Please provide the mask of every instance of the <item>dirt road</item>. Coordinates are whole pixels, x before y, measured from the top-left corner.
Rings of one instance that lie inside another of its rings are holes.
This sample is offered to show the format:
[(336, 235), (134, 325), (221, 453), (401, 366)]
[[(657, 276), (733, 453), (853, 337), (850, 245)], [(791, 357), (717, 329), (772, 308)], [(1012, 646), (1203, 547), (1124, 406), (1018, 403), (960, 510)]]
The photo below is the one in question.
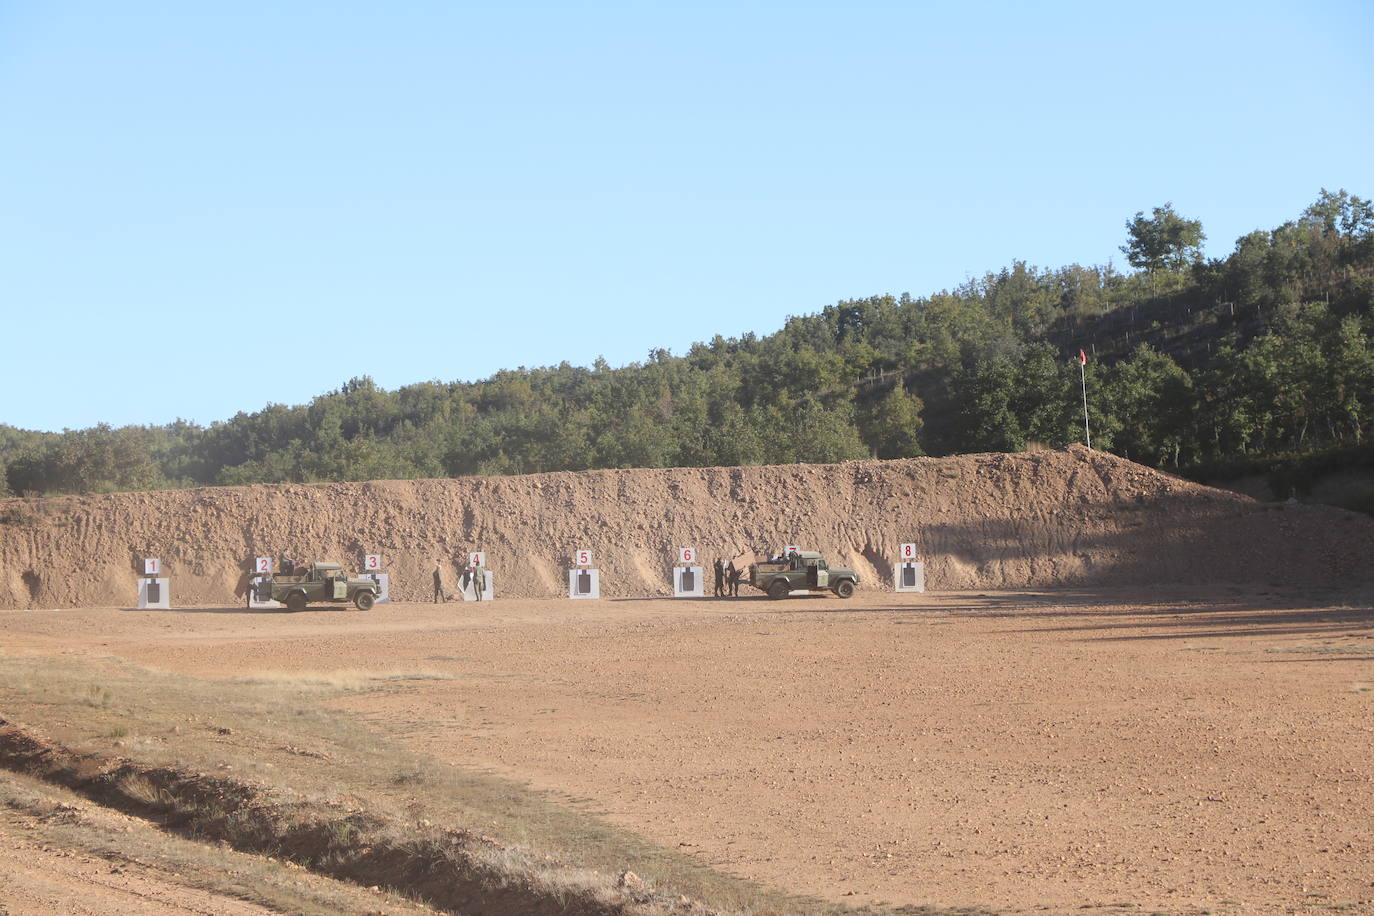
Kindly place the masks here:
[(362, 612), (251, 613), (235, 607), (192, 611), (0, 611), (0, 643), (7, 652), (115, 656), (200, 677), (379, 669), (444, 673), (450, 680), (417, 680), (406, 693), (359, 693), (335, 702), (368, 720), (380, 735), (440, 757), (517, 778), (604, 812), (609, 820), (737, 873), (835, 901), (1068, 910), (1084, 905), (1131, 904), (1144, 910), (1260, 911), (1316, 905), (1374, 912), (1374, 616), (1365, 597), (1226, 591), (1200, 596), (1136, 592), (864, 594), (848, 602), (827, 598), (713, 600), (501, 601), (486, 605), (392, 605)]

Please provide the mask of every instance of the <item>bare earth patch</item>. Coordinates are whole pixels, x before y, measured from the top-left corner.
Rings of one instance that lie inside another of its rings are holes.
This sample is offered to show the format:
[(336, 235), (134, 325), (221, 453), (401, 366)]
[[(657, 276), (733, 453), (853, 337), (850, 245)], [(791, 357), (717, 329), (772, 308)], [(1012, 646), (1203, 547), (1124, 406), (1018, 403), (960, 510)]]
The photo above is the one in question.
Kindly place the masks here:
[(10, 654), (113, 656), (199, 678), (346, 678), (413, 672), (393, 690), (337, 693), (323, 702), (363, 717), (380, 738), (429, 755), (528, 782), (706, 863), (795, 892), (843, 903), (1071, 910), (1084, 906), (1162, 911), (1374, 910), (1374, 616), (1364, 595), (1217, 592), (1136, 592), (951, 593), (904, 597), (864, 591), (849, 603), (830, 598), (712, 600), (501, 601), (491, 605), (389, 605), (368, 614), (325, 610), (273, 615), (228, 608), (165, 612), (102, 610), (0, 612), (0, 644)]

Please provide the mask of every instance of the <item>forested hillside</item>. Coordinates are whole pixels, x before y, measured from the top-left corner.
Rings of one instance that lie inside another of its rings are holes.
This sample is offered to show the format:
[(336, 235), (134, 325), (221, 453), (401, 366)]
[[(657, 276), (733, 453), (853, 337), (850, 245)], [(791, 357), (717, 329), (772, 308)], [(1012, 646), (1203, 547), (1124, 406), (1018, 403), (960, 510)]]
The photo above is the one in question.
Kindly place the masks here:
[(1203, 227), (1165, 205), (1127, 221), (1124, 252), (1133, 272), (1103, 266), (1042, 269), (1019, 263), (929, 296), (885, 296), (845, 301), (788, 321), (776, 333), (700, 341), (681, 357), (656, 349), (642, 362), (615, 369), (604, 364), (513, 369), (476, 382), (423, 382), (386, 392), (364, 376), (301, 406), (274, 405), (205, 427), (181, 421), (164, 426), (37, 433), (0, 425), (0, 483), (12, 494), (50, 494), (265, 482), (342, 481), (611, 468), (766, 464), (1023, 449), (1033, 442), (1055, 447), (1083, 439), (1079, 352), (1084, 349), (1093, 445), (1148, 464), (1196, 474), (1222, 466), (1262, 468), (1308, 460), (1371, 461), (1367, 441), (1374, 405), (1374, 206), (1358, 196), (1326, 191), (1292, 222), (1245, 235), (1225, 259), (1202, 259)]

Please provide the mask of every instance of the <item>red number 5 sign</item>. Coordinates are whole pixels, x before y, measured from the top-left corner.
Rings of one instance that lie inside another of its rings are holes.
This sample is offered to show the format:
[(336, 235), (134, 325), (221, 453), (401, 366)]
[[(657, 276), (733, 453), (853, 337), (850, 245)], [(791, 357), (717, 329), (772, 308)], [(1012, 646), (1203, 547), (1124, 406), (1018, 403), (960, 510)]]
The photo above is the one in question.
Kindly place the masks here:
[(575, 564), (579, 566), (590, 566), (592, 562), (592, 554), (590, 550), (580, 549), (575, 552)]

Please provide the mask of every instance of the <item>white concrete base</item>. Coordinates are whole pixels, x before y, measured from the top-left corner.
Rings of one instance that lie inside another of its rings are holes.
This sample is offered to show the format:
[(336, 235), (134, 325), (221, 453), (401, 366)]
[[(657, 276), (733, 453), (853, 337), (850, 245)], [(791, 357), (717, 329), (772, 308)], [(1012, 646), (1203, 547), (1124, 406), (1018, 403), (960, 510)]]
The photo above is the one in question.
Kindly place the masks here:
[(600, 599), (599, 569), (572, 568), (568, 570), (569, 578), (569, 599)]
[[(170, 591), (168, 578), (140, 578), (138, 582), (138, 609), (170, 609)], [(156, 592), (156, 600), (150, 600), (150, 584), (156, 584), (152, 591)]]
[(703, 567), (697, 566), (680, 567), (674, 567), (673, 577), (674, 597), (704, 597)]
[(901, 561), (895, 571), (895, 592), (925, 592), (925, 585), (924, 566), (923, 562), (907, 561)]

